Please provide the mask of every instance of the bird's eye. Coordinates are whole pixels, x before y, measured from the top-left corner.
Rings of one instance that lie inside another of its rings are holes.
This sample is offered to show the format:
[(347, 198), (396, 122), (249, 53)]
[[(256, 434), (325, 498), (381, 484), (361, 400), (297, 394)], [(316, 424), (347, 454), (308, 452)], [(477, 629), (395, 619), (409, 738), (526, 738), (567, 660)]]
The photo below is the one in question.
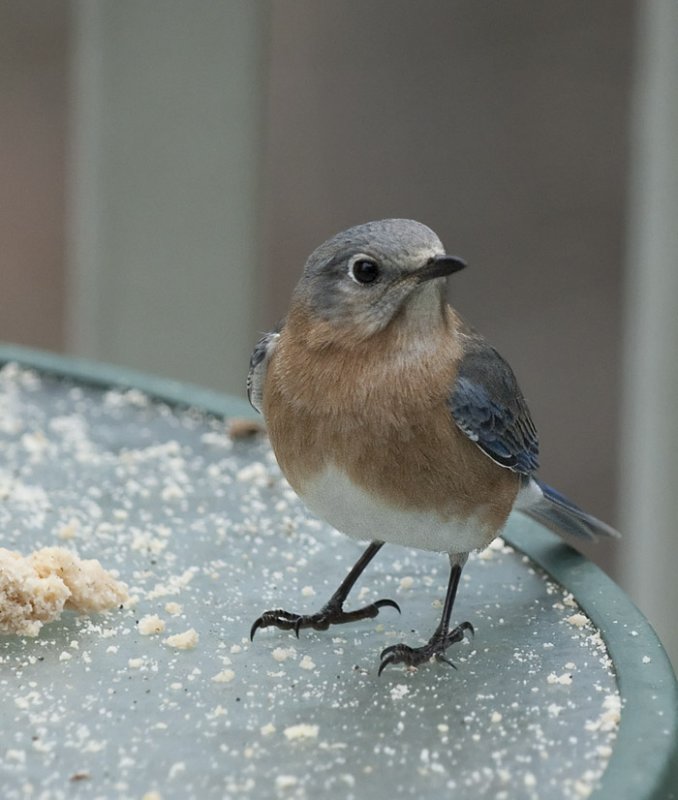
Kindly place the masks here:
[(379, 275), (379, 267), (376, 261), (370, 258), (359, 256), (353, 260), (349, 269), (349, 274), (354, 281), (361, 284), (366, 284), (374, 282)]

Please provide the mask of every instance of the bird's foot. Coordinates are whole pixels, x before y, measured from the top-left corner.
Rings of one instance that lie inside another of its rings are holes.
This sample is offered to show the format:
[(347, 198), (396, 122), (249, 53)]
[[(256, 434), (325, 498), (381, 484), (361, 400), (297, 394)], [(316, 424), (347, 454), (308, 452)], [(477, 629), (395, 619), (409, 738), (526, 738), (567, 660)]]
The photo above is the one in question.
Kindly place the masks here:
[(384, 649), (381, 654), (381, 661), (378, 672), (379, 676), (387, 665), (403, 663), (407, 666), (418, 666), (434, 658), (447, 664), (456, 669), (455, 665), (446, 657), (445, 652), (449, 646), (462, 640), (467, 631), (473, 636), (474, 630), (470, 622), (463, 622), (450, 631), (444, 632), (437, 630), (426, 645), (417, 648), (413, 648), (403, 643), (396, 644)]
[(293, 630), (298, 638), (300, 629), (307, 628), (312, 628), (316, 630), (326, 630), (332, 625), (343, 624), (376, 617), (382, 607), (392, 607), (400, 613), (400, 608), (395, 601), (388, 599), (381, 599), (365, 607), (345, 613), (341, 604), (331, 602), (324, 606), (319, 612), (309, 615), (302, 615), (279, 609), (267, 611), (256, 620), (251, 629), (250, 636), (252, 640), (258, 629), (273, 626), (285, 630)]

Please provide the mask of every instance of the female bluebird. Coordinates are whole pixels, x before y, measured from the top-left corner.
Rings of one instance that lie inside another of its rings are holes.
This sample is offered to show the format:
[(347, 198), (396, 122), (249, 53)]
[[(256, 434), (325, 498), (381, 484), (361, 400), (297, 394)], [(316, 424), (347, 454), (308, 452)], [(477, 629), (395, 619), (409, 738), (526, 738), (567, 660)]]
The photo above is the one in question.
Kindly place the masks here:
[(379, 675), (387, 664), (419, 665), (433, 658), (447, 662), (446, 649), (473, 630), (469, 622), (448, 628), (462, 569), (470, 551), (486, 547), (501, 531), (514, 508), (537, 518), (553, 529), (577, 536), (616, 535), (615, 531), (533, 477), (538, 465), (538, 437), (526, 403), (509, 364), (445, 302), (446, 277), (466, 266), (459, 258), (447, 255), (435, 232), (412, 220), (390, 219), (355, 226), (326, 241), (310, 255), (283, 325), (262, 337), (252, 354), (247, 387), (251, 404), (264, 415), (275, 455), (286, 478), (308, 508), (343, 533), (371, 543), (326, 605), (317, 614), (301, 615), (278, 609), (266, 612), (254, 622), (251, 635), (263, 627), (327, 629), (331, 625), (375, 617), (385, 605), (401, 610), (393, 600), (380, 600), (364, 608), (345, 612), (343, 604), (360, 574), (385, 542), (448, 553), (451, 570), (441, 621), (427, 644), (416, 648), (400, 643), (382, 651)]

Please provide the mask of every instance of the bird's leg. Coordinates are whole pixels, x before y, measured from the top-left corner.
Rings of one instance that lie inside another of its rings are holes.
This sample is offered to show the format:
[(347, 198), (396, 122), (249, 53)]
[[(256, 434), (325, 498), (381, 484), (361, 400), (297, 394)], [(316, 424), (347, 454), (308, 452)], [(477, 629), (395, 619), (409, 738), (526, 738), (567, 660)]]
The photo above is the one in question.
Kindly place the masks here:
[(326, 630), (330, 625), (348, 623), (377, 616), (381, 608), (387, 606), (394, 608), (400, 613), (400, 608), (394, 600), (382, 599), (362, 608), (348, 612), (343, 611), (343, 605), (350, 591), (365, 568), (385, 543), (381, 541), (372, 541), (330, 599), (316, 614), (302, 615), (278, 609), (267, 611), (254, 622), (251, 629), (251, 640), (259, 628), (272, 626), (287, 630), (294, 630), (297, 637), (301, 628), (313, 628), (317, 630)]
[(403, 643), (396, 644), (384, 649), (381, 654), (381, 662), (378, 672), (379, 676), (387, 665), (401, 663), (411, 666), (417, 666), (428, 661), (433, 657), (454, 667), (455, 665), (446, 657), (445, 652), (449, 646), (462, 640), (466, 631), (473, 633), (473, 627), (470, 622), (463, 622), (449, 631), (449, 623), (463, 567), (467, 558), (467, 554), (450, 554), (450, 561), (451, 567), (449, 581), (440, 623), (426, 645), (417, 648), (413, 648)]

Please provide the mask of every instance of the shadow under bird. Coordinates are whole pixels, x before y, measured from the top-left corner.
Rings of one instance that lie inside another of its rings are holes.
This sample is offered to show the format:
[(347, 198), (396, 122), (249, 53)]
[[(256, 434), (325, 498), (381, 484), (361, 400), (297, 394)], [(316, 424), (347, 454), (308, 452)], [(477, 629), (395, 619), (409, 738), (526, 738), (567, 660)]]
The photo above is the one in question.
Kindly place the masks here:
[(251, 637), (260, 628), (317, 629), (374, 617), (387, 605), (401, 611), (393, 600), (383, 599), (356, 610), (344, 611), (345, 600), (361, 573), (386, 542), (449, 554), (450, 576), (441, 619), (427, 644), (416, 648), (401, 642), (382, 651), (379, 675), (389, 663), (417, 666), (433, 658), (450, 663), (445, 651), (474, 629), (468, 621), (449, 627), (461, 573), (470, 551), (484, 548), (500, 534), (512, 509), (536, 518), (556, 532), (587, 538), (618, 533), (534, 477), (538, 466), (538, 435), (513, 372), (501, 355), (445, 302), (446, 277), (466, 267), (462, 260), (446, 253), (437, 235), (420, 222), (392, 218), (358, 225), (327, 240), (310, 255), (283, 323), (260, 339), (252, 354), (247, 385), (250, 402), (265, 418), (272, 446), (283, 474), (308, 508), (339, 531), (371, 543), (328, 602), (315, 614), (298, 614), (279, 609), (267, 611), (252, 624)]

